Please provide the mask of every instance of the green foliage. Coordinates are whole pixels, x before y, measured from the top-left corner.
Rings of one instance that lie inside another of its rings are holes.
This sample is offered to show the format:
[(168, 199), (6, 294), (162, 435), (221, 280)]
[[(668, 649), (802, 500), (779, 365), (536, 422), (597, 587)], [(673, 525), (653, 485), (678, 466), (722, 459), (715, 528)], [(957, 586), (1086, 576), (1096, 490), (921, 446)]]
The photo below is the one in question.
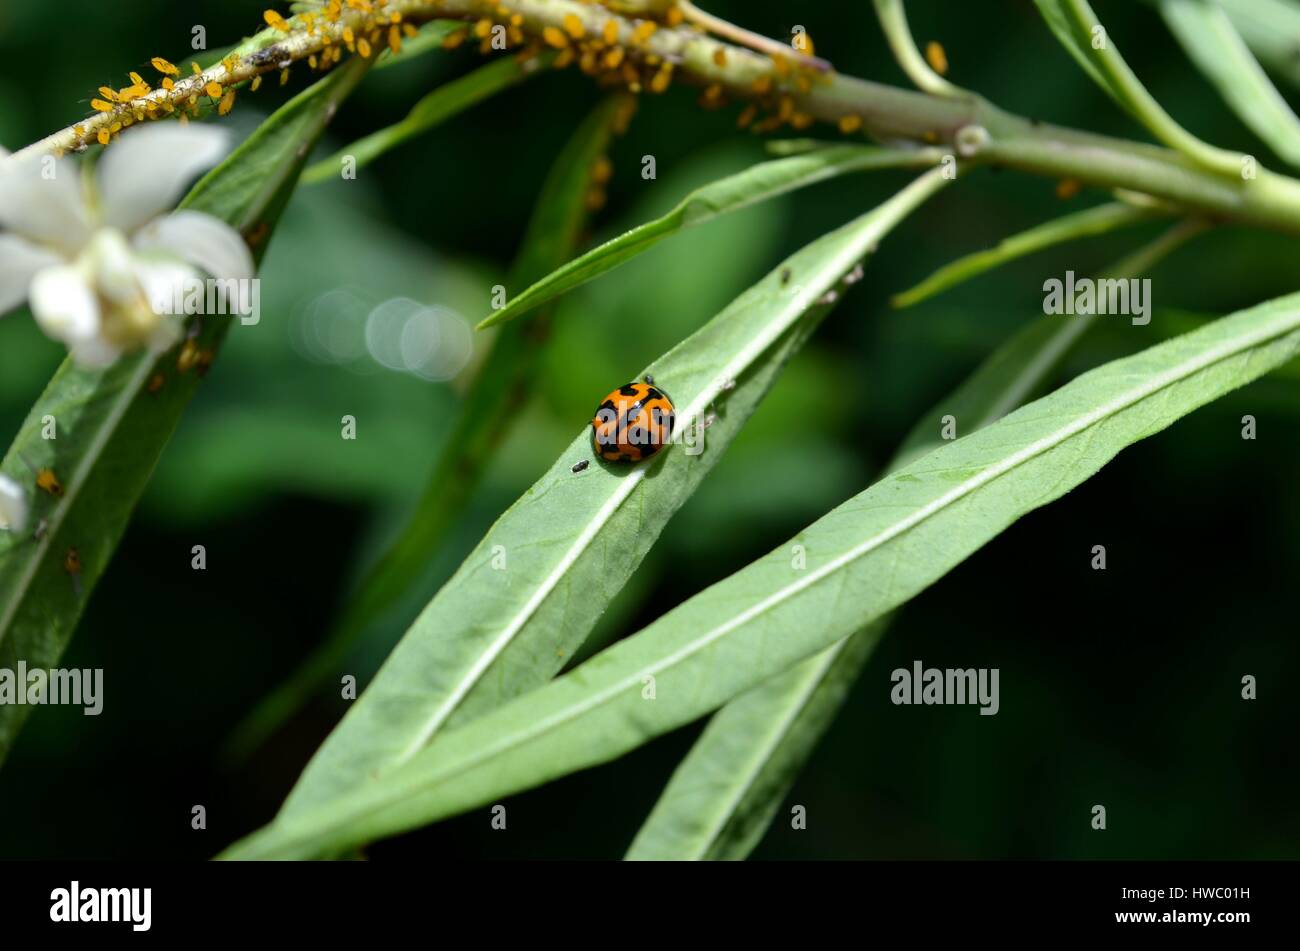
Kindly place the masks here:
[(715, 463), (829, 303), (821, 303), (904, 215), (944, 183), (933, 170), (881, 206), (806, 247), (677, 347), (645, 369), (675, 401), (679, 433), (713, 416), (699, 454), (675, 444), (646, 465), (627, 467), (595, 459), (589, 427), (584, 427), (547, 473), (503, 515), (416, 621), (375, 679), (314, 758), (286, 804), (285, 816), (307, 813), (410, 761), (441, 731), (470, 720), (547, 681), (572, 656), (668, 522)]
[[(1057, 499), (1097, 471), (1123, 448), (1162, 430), (1186, 414), (1300, 354), (1300, 294), (1245, 311), (1080, 376), (1060, 390), (888, 476), (758, 561), (682, 604), (654, 623), (558, 679), (439, 737), (376, 782), (285, 817), (228, 851), (227, 858), (309, 857), (422, 825), (618, 756), (715, 708), (890, 611), (929, 585), (1025, 513)], [(791, 567), (796, 544), (808, 555), (806, 569)]]
[[(733, 700), (717, 713), (679, 767), (628, 851), (628, 859), (736, 859), (746, 857), (758, 843), (783, 799), (894, 617), (890, 615), (874, 620), (849, 637)], [(1033, 323), (1008, 339), (963, 383), (920, 419), (886, 468), (895, 472), (940, 446), (945, 416), (960, 421), (966, 432), (974, 432), (996, 421), (1030, 397), (1078, 339), (1096, 324), (1096, 318)], [(1197, 227), (1182, 225), (1102, 272), (1110, 278), (1135, 278), (1197, 231)]]

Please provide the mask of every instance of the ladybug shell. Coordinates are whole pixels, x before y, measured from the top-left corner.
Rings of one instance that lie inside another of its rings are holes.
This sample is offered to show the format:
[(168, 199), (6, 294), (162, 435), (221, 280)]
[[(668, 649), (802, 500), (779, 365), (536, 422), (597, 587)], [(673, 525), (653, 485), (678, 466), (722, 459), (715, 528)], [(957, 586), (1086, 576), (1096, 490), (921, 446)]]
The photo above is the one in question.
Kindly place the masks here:
[(607, 461), (638, 462), (653, 455), (667, 443), (671, 435), (674, 421), (674, 407), (669, 397), (651, 383), (632, 382), (610, 393), (599, 406), (592, 421), (593, 442), (596, 455)]

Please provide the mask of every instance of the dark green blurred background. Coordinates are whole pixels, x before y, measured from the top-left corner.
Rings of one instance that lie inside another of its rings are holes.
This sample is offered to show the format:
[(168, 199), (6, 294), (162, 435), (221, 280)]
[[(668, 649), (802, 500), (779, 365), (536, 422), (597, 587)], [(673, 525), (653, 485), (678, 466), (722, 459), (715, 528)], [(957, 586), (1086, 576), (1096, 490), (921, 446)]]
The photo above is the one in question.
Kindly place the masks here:
[[(582, 76), (564, 72), (527, 83), (363, 169), (359, 179), (298, 193), (265, 261), (262, 326), (236, 331), (175, 436), (63, 664), (105, 668), (105, 714), (89, 719), (73, 708), (38, 709), (0, 775), (1, 857), (206, 857), (268, 819), (344, 705), (331, 687), (249, 761), (229, 767), (217, 755), (234, 724), (322, 640), (359, 572), (400, 525), (430, 470), (459, 398), (458, 388), (384, 369), (365, 356), (355, 335), (304, 339), (305, 316), (316, 297), (342, 285), (371, 300), (406, 294), (478, 319), (514, 253), (546, 167), (598, 94)], [(1296, 575), (1300, 560), (1300, 379), (1266, 378), (1137, 446), (1060, 502), (1026, 518), (903, 610), (758, 851), (759, 857), (1039, 857), (1052, 858), (1299, 857)], [(626, 634), (769, 549), (867, 484), (913, 422), (1013, 330), (1040, 316), (1043, 279), (1093, 271), (1159, 231), (1159, 225), (1046, 252), (902, 313), (886, 300), (951, 258), (1104, 196), (1090, 190), (1062, 204), (1049, 180), (979, 171), (939, 196), (889, 238), (855, 290), (791, 367), (704, 487), (674, 520), (605, 626), (604, 637)], [(430, 566), (419, 593), (354, 651), (346, 669), (365, 682), (419, 608), (503, 509), (555, 458), (598, 401), (798, 247), (889, 195), (905, 174), (843, 178), (730, 217), (679, 238), (566, 299), (539, 379), (458, 530)], [(0, 143), (13, 149), (83, 115), (91, 91), (160, 54), (181, 61), (196, 23), (217, 47), (257, 28), (263, 0), (194, 3), (7, 0), (0, 9)], [(371, 848), (372, 857), (618, 857), (700, 726), (661, 739), (619, 762), (511, 799), (509, 832), (491, 832), (486, 810)], [(953, 79), (1024, 115), (1131, 137), (1141, 135), (1075, 67), (1026, 0), (962, 3), (917, 0), (908, 6), (918, 39), (944, 42)], [(735, 111), (702, 112), (688, 89), (648, 100), (612, 154), (616, 176), (591, 238), (602, 239), (664, 210), (694, 186), (763, 158), (762, 142), (734, 130)], [(1153, 273), (1156, 317), (1146, 329), (1115, 320), (1075, 354), (1062, 378), (1152, 343), (1175, 324), (1174, 311), (1220, 314), (1296, 289), (1295, 239), (1228, 228), (1198, 239)], [(1099, 1), (1098, 10), (1157, 98), (1196, 134), (1267, 157), (1141, 4)], [(708, 9), (778, 38), (800, 23), (841, 71), (901, 84), (866, 1), (711, 0)], [(420, 94), (479, 62), (461, 50), (374, 73), (338, 118), (321, 155), (402, 115)], [(983, 718), (972, 708), (891, 706), (888, 673), (912, 663), (1001, 668), (1001, 713)], [(63, 354), (20, 313), (0, 322), (0, 438), (8, 441)], [(242, 94), (230, 123), (245, 130), (287, 93)], [(793, 833), (785, 816), (793, 803), (808, 807), (808, 830)], [(1241, 675), (1259, 677), (1259, 700), (1239, 699)], [(341, 415), (358, 417), (359, 441), (339, 439)], [(1089, 829), (1092, 804), (1108, 806), (1108, 831)], [(1109, 570), (1089, 570), (1092, 545), (1107, 545)], [(1239, 438), (1244, 413), (1258, 417), (1258, 441)], [(207, 546), (208, 571), (190, 570), (192, 545)], [(208, 830), (190, 830), (192, 805), (207, 806)], [(640, 179), (643, 154), (658, 158), (658, 181)]]

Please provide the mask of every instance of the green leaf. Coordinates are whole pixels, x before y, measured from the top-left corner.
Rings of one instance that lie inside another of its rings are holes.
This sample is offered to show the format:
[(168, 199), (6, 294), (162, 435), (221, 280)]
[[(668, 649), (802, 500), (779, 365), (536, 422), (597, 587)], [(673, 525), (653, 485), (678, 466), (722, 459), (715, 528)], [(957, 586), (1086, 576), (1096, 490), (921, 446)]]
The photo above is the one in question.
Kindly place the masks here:
[[(950, 443), (868, 488), (765, 557), (678, 606), (653, 624), (557, 679), (445, 735), (383, 778), (346, 797), (275, 823), (229, 850), (230, 858), (297, 857), (370, 841), (443, 818), (616, 757), (697, 718), (883, 616), (937, 580), (1023, 515), (1055, 500), (1091, 476), (1123, 448), (1164, 429), (1184, 414), (1261, 376), (1300, 353), (1300, 293), (1233, 315), (1204, 328), (1093, 370), (981, 431)], [(803, 546), (807, 562), (801, 569), (791, 556), (794, 543)]]
[[(22, 660), (32, 669), (56, 665), (84, 609), (86, 601), (108, 564), (155, 464), (198, 385), (197, 373), (177, 373), (175, 351), (155, 360), (145, 355), (130, 356), (101, 371), (87, 371), (65, 361), (33, 408), (2, 464), (0, 470), (31, 489), (34, 519), (45, 527), (39, 537), (0, 533), (0, 666), (12, 669)], [(306, 151), (316, 142), (334, 112), (365, 73), (366, 63), (357, 59), (298, 96), (269, 118), (245, 143), (194, 187), (181, 206), (218, 216), (241, 231), (259, 256), (296, 182)], [(0, 705), (0, 761), (7, 754), (30, 707), (23, 705)], [(216, 348), (230, 324), (230, 319), (200, 320), (199, 348)], [(35, 489), (36, 470), (51, 469), (63, 484), (63, 496), (56, 499)], [(49, 414), (57, 419), (58, 439), (42, 439), (43, 419)], [(81, 566), (75, 574), (68, 573), (69, 553), (75, 550)], [(150, 393), (148, 384), (158, 375), (165, 381), (161, 391)]]
[(1288, 163), (1300, 167), (1300, 120), (1266, 75), (1226, 13), (1218, 5), (1200, 0), (1161, 0), (1160, 10), (1168, 26), (1189, 56), (1242, 121)]
[(1239, 176), (1241, 155), (1209, 145), (1186, 131), (1161, 107), (1132, 71), (1086, 0), (1034, 0), (1043, 16), (1060, 41), (1091, 77), (1123, 108), (1142, 124), (1162, 143), (1181, 152), (1208, 168), (1228, 175)]
[(1064, 216), (1000, 241), (995, 247), (965, 256), (942, 267), (916, 286), (891, 298), (891, 304), (898, 308), (909, 307), (1006, 263), (1055, 245), (1085, 237), (1097, 236), (1149, 220), (1157, 215), (1156, 211), (1122, 202), (1113, 202)]
[(311, 761), (284, 808), (283, 815), (305, 812), (369, 782), (372, 776), (410, 761), (441, 730), (468, 721), (545, 682), (564, 666), (678, 509), (718, 459), (830, 302), (824, 300), (895, 224), (947, 181), (934, 169), (876, 209), (804, 248), (689, 338), (647, 368), (675, 402), (678, 433), (689, 433), (721, 403), (699, 454), (675, 444), (641, 466), (622, 466), (596, 460), (586, 425), (556, 462), (499, 520), (416, 621), (371, 684)]
[(762, 838), (791, 785), (833, 719), (888, 624), (888, 616), (730, 701), (715, 715), (677, 770), (627, 852), (627, 860), (732, 860), (745, 858)]
[(925, 167), (939, 163), (941, 155), (935, 148), (909, 149), (849, 145), (829, 147), (762, 163), (737, 174), (714, 182), (691, 193), (669, 213), (605, 243), (574, 260), (532, 285), (478, 325), (481, 330), (514, 318), (617, 267), (675, 233), (755, 203), (849, 172), (895, 167)]
[(492, 61), (460, 78), (448, 82), (422, 98), (402, 121), (373, 133), (344, 147), (332, 156), (316, 163), (303, 174), (304, 184), (314, 184), (338, 177), (345, 157), (355, 159), (355, 169), (360, 169), (394, 148), (428, 131), (495, 94), (538, 72), (544, 62), (540, 59), (530, 59), (522, 64), (512, 56)]
[(1295, 54), (1300, 35), (1300, 7), (1289, 0), (1218, 0), (1219, 4), (1255, 54), (1272, 72), (1288, 81), (1293, 87), (1300, 88), (1300, 59)]
[[(629, 849), (627, 859), (740, 859), (746, 857), (756, 845), (893, 618), (892, 613), (728, 703), (713, 718), (678, 768)], [(886, 469), (895, 472), (941, 445), (942, 416), (952, 415), (966, 433), (988, 426), (1023, 402), (1037, 389), (1075, 341), (1102, 318), (1081, 318), (1061, 321), (1036, 320), (1005, 343), (960, 387), (923, 416)], [(1197, 221), (1179, 224), (1123, 260), (1103, 270), (1102, 276), (1119, 279), (1135, 278), (1206, 226)]]
[[(399, 601), (425, 569), (448, 530), (455, 524), (504, 432), (519, 411), (521, 400), (544, 349), (547, 314), (536, 326), (520, 325), (502, 328), (474, 382), (415, 509), (399, 537), (371, 567), (325, 642), (289, 680), (258, 705), (235, 730), (227, 746), (227, 756), (237, 760), (259, 746), (280, 724), (302, 706), (322, 680), (337, 670), (355, 640)], [(607, 98), (580, 126), (555, 161), (540, 194), (512, 272), (522, 281), (532, 281), (560, 265), (573, 254), (588, 219), (586, 203), (592, 166), (607, 151), (619, 113), (626, 105), (619, 96)]]

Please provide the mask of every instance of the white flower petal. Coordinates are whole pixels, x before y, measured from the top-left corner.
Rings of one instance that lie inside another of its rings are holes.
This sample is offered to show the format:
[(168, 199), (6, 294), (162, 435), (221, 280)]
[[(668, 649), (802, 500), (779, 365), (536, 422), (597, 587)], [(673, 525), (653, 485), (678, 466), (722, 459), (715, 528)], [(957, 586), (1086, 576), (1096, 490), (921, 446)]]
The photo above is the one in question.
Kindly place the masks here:
[(40, 270), (65, 263), (63, 258), (51, 251), (33, 244), (16, 235), (0, 233), (0, 316), (6, 314), (27, 299), (32, 278)]
[(186, 294), (193, 287), (203, 288), (198, 273), (188, 265), (174, 260), (156, 260), (136, 258), (134, 262), (136, 277), (146, 296), (153, 311), (160, 318), (146, 342), (152, 353), (162, 353), (179, 341), (184, 328)]
[(229, 148), (229, 134), (222, 128), (194, 123), (184, 126), (172, 122), (144, 124), (121, 136), (103, 152), (97, 170), (103, 222), (128, 233), (175, 206), (198, 173), (217, 164)]
[(24, 530), (27, 518), (27, 499), (22, 487), (8, 476), (0, 475), (0, 530), (19, 532)]
[(56, 159), (48, 155), (33, 155), (20, 159), (0, 158), (0, 229), (17, 233), (37, 243), (51, 245), (69, 256), (75, 255), (90, 234), (79, 164), (69, 159)]
[(40, 270), (33, 279), (30, 290), (30, 305), (37, 323), (45, 334), (71, 347), (79, 342), (98, 339), (101, 326), (100, 310), (94, 292), (80, 269), (70, 266), (59, 266)]
[(241, 235), (233, 228), (216, 218), (201, 212), (182, 210), (152, 222), (137, 232), (133, 239), (137, 249), (161, 251), (189, 262), (215, 278), (249, 279), (255, 275), (255, 265), (250, 251)]
[(138, 303), (140, 288), (136, 276), (131, 246), (121, 232), (111, 228), (103, 228), (96, 231), (77, 263), (90, 278), (92, 285), (102, 296), (115, 303), (124, 304)]

